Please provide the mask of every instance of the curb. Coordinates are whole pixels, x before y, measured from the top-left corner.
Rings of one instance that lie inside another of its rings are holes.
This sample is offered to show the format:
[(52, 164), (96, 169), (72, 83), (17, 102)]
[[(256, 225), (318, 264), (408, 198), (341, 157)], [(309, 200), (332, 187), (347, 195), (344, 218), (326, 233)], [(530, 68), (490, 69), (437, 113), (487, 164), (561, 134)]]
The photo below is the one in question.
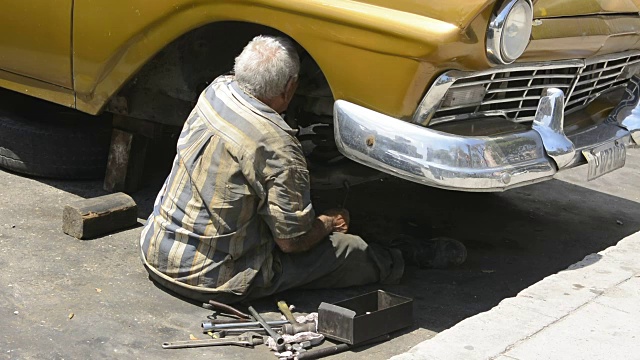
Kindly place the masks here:
[(595, 254), (588, 255), (581, 261), (556, 274), (550, 276), (522, 291), (515, 297), (506, 299), (490, 310), (464, 320), (453, 327), (440, 333), (433, 338), (417, 345), (406, 353), (391, 357), (392, 360), (503, 359), (511, 359), (504, 354), (540, 332), (552, 326), (595, 300), (606, 292), (640, 274), (640, 263), (637, 259), (640, 252), (640, 231), (622, 240), (615, 245)]

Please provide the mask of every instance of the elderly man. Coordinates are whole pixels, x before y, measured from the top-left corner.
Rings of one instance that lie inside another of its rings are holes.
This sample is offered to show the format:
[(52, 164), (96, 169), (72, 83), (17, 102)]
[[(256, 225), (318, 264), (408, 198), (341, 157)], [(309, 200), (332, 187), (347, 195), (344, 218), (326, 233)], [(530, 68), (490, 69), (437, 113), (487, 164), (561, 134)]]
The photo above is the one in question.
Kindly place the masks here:
[(462, 263), (466, 255), (463, 245), (455, 241), (428, 242), (426, 246), (404, 241), (399, 248), (386, 249), (346, 233), (349, 227), (349, 213), (343, 209), (333, 209), (316, 216), (310, 200), (309, 175), (301, 146), (292, 130), (279, 114), (286, 110), (296, 90), (300, 64), (295, 48), (288, 39), (258, 36), (249, 43), (235, 61), (234, 76), (220, 76), (203, 92), (195, 108), (187, 120), (178, 141), (177, 153), (172, 170), (158, 196), (153, 211), (141, 236), (142, 259), (152, 279), (174, 292), (199, 301), (216, 300), (229, 303), (262, 297), (295, 287), (315, 288), (352, 286), (376, 282), (391, 283), (399, 281), (404, 269), (403, 250), (412, 263), (432, 265), (436, 254), (443, 265)]

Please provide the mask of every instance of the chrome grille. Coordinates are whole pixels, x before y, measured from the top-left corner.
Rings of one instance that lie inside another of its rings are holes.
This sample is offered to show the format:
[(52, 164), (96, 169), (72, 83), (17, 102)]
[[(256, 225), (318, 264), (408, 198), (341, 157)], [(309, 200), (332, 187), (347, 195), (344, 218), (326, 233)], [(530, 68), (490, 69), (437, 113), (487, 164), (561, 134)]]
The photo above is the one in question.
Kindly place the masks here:
[(566, 112), (578, 109), (587, 105), (600, 94), (614, 87), (626, 84), (630, 76), (622, 76), (624, 71), (628, 66), (640, 63), (640, 55), (633, 55), (620, 58), (607, 59), (587, 64), (578, 75), (575, 87), (569, 94), (566, 101)]
[[(584, 61), (563, 61), (541, 64), (523, 64), (481, 72), (458, 78), (453, 82), (431, 119), (430, 124), (435, 124), (447, 121), (486, 117), (503, 117), (516, 122), (525, 122), (533, 120), (541, 96), (545, 88), (553, 87), (561, 89), (566, 95), (566, 112), (575, 111), (587, 105), (603, 92), (626, 83), (630, 76), (624, 72), (631, 65), (640, 64), (640, 54), (636, 53)], [(473, 102), (468, 100), (475, 95), (477, 99)], [(455, 96), (459, 96), (464, 100), (459, 100)]]

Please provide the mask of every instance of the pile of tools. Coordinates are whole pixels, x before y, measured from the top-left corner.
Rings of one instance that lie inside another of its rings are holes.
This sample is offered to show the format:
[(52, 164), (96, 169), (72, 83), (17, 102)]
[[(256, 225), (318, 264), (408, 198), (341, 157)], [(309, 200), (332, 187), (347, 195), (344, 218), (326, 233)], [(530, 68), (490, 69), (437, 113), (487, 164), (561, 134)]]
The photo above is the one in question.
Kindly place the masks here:
[[(208, 334), (212, 339), (169, 342), (161, 344), (164, 349), (192, 348), (197, 347), (231, 345), (252, 348), (257, 345), (266, 344), (272, 349), (279, 358), (284, 359), (304, 358), (311, 359), (319, 357), (314, 356), (313, 351), (309, 351), (310, 357), (301, 357), (307, 350), (322, 343), (325, 337), (316, 332), (317, 324), (313, 315), (302, 318), (300, 323), (293, 315), (288, 305), (283, 300), (277, 303), (286, 320), (267, 321), (252, 307), (248, 306), (249, 315), (231, 306), (214, 301), (210, 301), (207, 305), (216, 311), (215, 318), (211, 317), (201, 324), (203, 333)], [(216, 315), (224, 315), (223, 319)]]
[[(232, 345), (252, 348), (257, 345), (266, 344), (280, 360), (293, 360), (316, 359), (360, 347), (388, 340), (389, 333), (411, 325), (413, 300), (379, 290), (333, 304), (321, 303), (317, 313), (313, 313), (296, 319), (285, 301), (279, 301), (277, 305), (286, 320), (266, 321), (252, 306), (248, 307), (249, 315), (228, 305), (213, 301), (205, 305), (217, 312), (201, 325), (203, 333), (208, 334), (212, 339), (171, 342), (162, 343), (164, 349), (188, 348), (224, 345)], [(325, 336), (343, 343), (311, 350), (324, 341)], [(221, 319), (218, 315), (226, 316)]]

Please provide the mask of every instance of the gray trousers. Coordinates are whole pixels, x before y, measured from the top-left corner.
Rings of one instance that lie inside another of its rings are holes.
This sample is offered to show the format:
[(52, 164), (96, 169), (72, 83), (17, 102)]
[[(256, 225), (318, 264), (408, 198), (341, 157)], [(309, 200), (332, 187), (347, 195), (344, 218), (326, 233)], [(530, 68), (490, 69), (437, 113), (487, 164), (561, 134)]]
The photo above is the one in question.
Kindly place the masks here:
[(194, 291), (168, 281), (157, 276), (153, 271), (149, 271), (150, 277), (164, 287), (182, 296), (201, 302), (206, 302), (213, 300), (229, 304), (261, 298), (294, 288), (307, 289), (339, 288), (376, 283), (390, 284), (399, 282), (404, 271), (404, 263), (401, 252), (396, 249), (388, 249), (375, 244), (368, 244), (361, 238), (354, 235), (338, 233), (333, 233), (329, 238), (321, 242), (311, 250), (303, 253), (289, 254), (283, 253), (276, 247), (273, 254), (273, 269), (274, 276), (270, 285), (266, 287), (250, 286), (245, 294), (237, 295), (226, 293), (213, 294)]

